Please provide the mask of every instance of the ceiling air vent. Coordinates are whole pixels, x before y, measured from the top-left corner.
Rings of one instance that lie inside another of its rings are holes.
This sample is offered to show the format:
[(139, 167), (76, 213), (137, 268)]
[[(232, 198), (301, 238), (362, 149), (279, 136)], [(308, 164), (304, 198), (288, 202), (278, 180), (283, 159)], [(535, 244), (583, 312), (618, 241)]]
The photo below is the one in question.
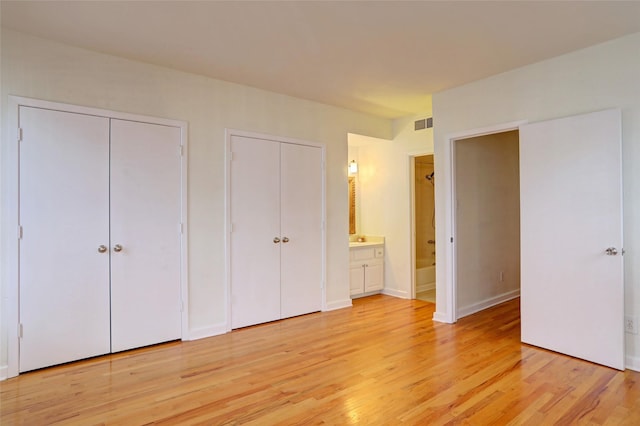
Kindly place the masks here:
[(414, 122), (414, 130), (421, 130), (427, 128), (432, 128), (433, 126), (433, 119), (434, 118), (430, 117), (429, 118), (418, 120)]

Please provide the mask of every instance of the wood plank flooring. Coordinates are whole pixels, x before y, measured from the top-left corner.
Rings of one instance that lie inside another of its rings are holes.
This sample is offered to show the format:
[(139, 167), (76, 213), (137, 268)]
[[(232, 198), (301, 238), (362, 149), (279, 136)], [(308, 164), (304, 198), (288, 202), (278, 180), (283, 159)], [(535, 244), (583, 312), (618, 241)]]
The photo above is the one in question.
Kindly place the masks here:
[(448, 325), (432, 322), (434, 304), (379, 295), (355, 300), (353, 308), (309, 315), (234, 331), (228, 334), (191, 342), (175, 342), (45, 369), (0, 382), (0, 425), (96, 424), (168, 424), (239, 425), (361, 424), (374, 425), (418, 424), (525, 425), (569, 424), (608, 425), (640, 425), (640, 372), (621, 372), (519, 343), (519, 301), (511, 301)]

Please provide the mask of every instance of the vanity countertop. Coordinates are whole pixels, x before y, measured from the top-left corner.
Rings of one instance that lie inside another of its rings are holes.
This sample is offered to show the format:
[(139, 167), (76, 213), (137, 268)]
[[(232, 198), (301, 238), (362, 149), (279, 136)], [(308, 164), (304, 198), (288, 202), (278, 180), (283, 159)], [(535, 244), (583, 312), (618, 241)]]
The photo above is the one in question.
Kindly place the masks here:
[(359, 238), (356, 236), (352, 236), (348, 246), (351, 248), (365, 247), (372, 246), (380, 246), (384, 245), (385, 239), (381, 236), (377, 236), (367, 235), (365, 236), (360, 236), (360, 238), (364, 238), (364, 241), (358, 241), (353, 239)]
[(369, 246), (384, 245), (384, 242), (376, 241), (370, 241), (360, 242), (354, 241), (356, 242), (350, 242), (349, 245), (350, 248), (365, 247)]

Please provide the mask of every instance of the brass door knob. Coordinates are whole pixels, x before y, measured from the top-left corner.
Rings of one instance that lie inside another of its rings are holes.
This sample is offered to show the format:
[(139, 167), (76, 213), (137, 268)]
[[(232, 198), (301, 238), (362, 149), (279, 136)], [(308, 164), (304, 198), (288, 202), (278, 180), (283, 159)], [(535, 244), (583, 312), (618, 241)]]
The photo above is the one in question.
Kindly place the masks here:
[(113, 249), (114, 252), (121, 252), (123, 249), (122, 245), (118, 244), (116, 244)]
[(101, 253), (105, 253), (107, 251), (107, 247), (104, 245), (100, 245), (98, 248), (98, 252)]

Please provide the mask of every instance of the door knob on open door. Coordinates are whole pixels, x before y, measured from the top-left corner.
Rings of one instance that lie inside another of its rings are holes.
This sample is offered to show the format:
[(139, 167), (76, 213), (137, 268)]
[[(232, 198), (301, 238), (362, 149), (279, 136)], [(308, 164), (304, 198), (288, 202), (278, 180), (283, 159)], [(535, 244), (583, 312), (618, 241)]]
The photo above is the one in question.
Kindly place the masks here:
[(116, 244), (113, 249), (114, 252), (121, 252), (123, 249), (122, 245), (118, 244)]
[(618, 254), (618, 252), (616, 248), (614, 247), (610, 247), (605, 250), (605, 253), (610, 256), (614, 256)]

